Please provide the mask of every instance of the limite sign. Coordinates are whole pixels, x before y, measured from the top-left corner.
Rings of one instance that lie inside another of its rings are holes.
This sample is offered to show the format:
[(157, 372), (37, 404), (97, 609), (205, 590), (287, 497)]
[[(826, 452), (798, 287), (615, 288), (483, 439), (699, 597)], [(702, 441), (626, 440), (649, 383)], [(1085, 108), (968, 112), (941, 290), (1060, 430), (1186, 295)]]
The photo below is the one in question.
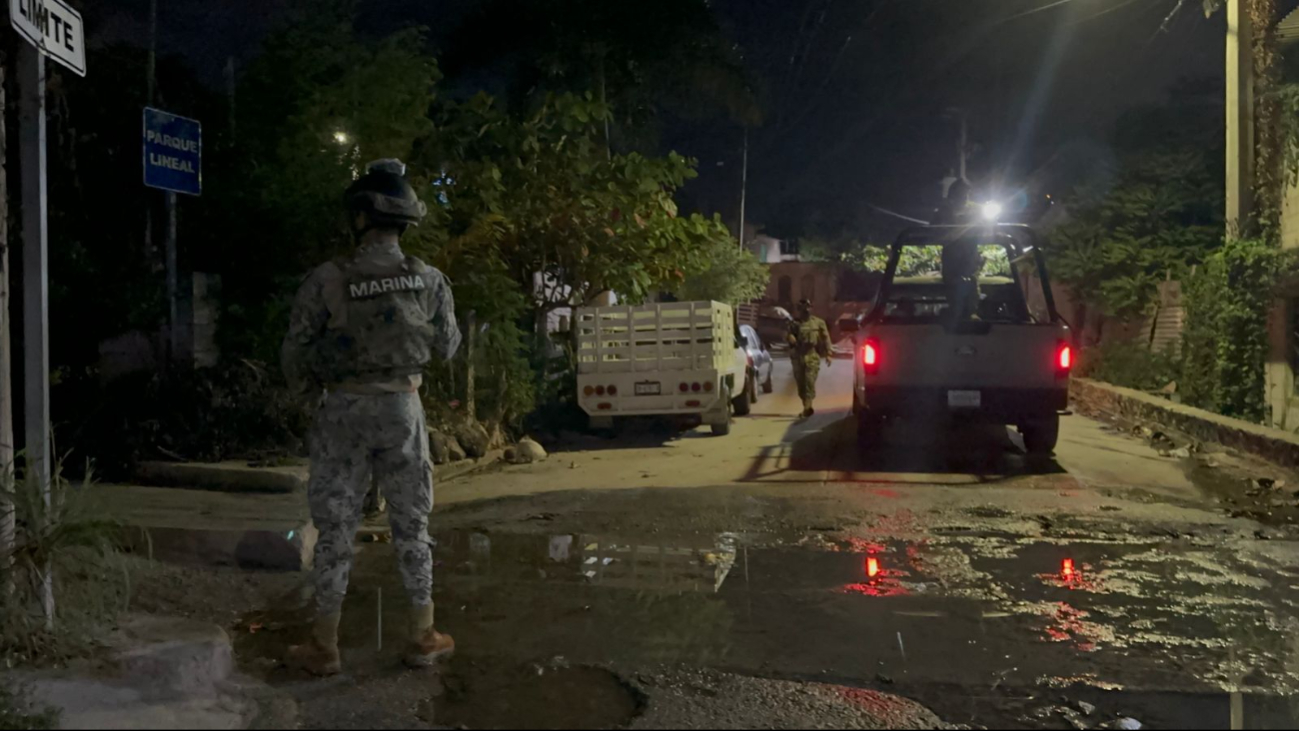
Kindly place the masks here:
[(9, 0), (11, 23), (16, 30), (43, 53), (81, 76), (86, 76), (86, 60), (82, 16), (61, 0)]
[(201, 191), (201, 125), (198, 121), (150, 108), (145, 108), (143, 123), (144, 182), (146, 186), (192, 195), (199, 195)]

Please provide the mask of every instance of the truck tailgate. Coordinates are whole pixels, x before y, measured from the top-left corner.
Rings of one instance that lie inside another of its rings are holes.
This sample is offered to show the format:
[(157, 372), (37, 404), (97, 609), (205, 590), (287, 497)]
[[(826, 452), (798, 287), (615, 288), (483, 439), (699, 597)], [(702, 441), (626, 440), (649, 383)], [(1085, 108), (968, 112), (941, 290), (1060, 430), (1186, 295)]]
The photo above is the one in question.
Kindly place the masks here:
[(1057, 385), (1057, 361), (1062, 334), (1060, 328), (1050, 325), (1020, 324), (978, 324), (952, 332), (938, 324), (907, 324), (903, 325), (876, 325), (868, 330), (867, 338), (877, 343), (879, 361), (877, 371), (868, 377), (868, 384), (876, 386), (925, 387), (1006, 388), (1026, 389), (1051, 388)]

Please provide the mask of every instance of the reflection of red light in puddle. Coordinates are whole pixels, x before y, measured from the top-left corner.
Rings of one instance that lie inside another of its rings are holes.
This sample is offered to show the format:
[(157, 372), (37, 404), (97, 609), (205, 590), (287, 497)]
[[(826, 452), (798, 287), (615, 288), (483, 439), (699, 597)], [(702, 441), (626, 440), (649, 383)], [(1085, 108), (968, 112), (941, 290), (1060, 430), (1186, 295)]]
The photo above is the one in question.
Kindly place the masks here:
[(1051, 642), (1072, 642), (1075, 648), (1084, 652), (1095, 652), (1100, 641), (1113, 641), (1111, 633), (1102, 626), (1084, 619), (1089, 616), (1088, 612), (1079, 610), (1062, 601), (1055, 605), (1051, 618), (1054, 622), (1045, 628), (1045, 634)]
[(1054, 573), (1039, 574), (1038, 578), (1047, 584), (1065, 589), (1089, 592), (1096, 592), (1101, 591), (1101, 581), (1098, 574), (1089, 574), (1088, 570), (1093, 568), (1087, 564), (1079, 565), (1071, 558), (1063, 558), (1059, 570)]
[(879, 562), (877, 558), (872, 556), (867, 558), (866, 563), (867, 577), (874, 580), (880, 572)]
[(842, 587), (839, 591), (846, 594), (858, 594), (873, 597), (892, 597), (909, 595), (910, 591), (897, 580), (884, 578), (872, 580), (868, 583), (849, 584)]

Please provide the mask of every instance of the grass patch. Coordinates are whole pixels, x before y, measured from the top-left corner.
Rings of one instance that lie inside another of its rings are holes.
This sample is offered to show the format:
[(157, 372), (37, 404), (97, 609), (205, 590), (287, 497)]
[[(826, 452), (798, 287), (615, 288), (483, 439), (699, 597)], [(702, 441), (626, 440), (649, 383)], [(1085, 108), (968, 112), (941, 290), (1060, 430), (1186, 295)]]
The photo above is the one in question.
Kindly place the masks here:
[(6, 729), (35, 730), (58, 729), (59, 715), (56, 710), (47, 708), (36, 708), (26, 698), (25, 688), (0, 683), (0, 728)]
[[(36, 482), (16, 478), (11, 470), (0, 472), (0, 509), (12, 510), (16, 526), (14, 545), (8, 551), (0, 546), (0, 571), (4, 587), (0, 589), (0, 658), (8, 667), (59, 665), (72, 658), (88, 655), (127, 607), (131, 579), (119, 545), (120, 527), (96, 515), (88, 502), (89, 475), (79, 484), (67, 482), (58, 463), (52, 476), (48, 501)], [(53, 621), (48, 621), (44, 599), (51, 594), (54, 601)]]

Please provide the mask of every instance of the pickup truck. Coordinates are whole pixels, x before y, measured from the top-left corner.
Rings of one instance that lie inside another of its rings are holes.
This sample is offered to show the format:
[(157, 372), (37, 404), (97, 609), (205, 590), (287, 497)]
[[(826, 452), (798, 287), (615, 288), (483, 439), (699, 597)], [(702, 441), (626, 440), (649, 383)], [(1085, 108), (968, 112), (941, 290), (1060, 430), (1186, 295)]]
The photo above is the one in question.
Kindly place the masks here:
[(642, 416), (666, 417), (686, 424), (708, 424), (715, 435), (724, 435), (730, 432), (731, 414), (748, 415), (756, 381), (751, 359), (737, 336), (734, 313), (728, 304), (706, 301), (580, 308), (574, 313), (578, 402), (588, 416), (592, 430), (612, 432), (617, 418)]
[[(865, 450), (877, 445), (882, 426), (894, 418), (941, 422), (968, 419), (1016, 426), (1030, 455), (1049, 455), (1057, 444), (1060, 414), (1066, 409), (1073, 352), (1069, 327), (1056, 311), (1038, 235), (1026, 225), (993, 224), (982, 226), (928, 226), (904, 230), (892, 246), (884, 275), (873, 306), (857, 324), (854, 340), (855, 353), (853, 404), (860, 446)], [(954, 250), (973, 262), (978, 274), (957, 285), (959, 278), (942, 274), (943, 263)]]

